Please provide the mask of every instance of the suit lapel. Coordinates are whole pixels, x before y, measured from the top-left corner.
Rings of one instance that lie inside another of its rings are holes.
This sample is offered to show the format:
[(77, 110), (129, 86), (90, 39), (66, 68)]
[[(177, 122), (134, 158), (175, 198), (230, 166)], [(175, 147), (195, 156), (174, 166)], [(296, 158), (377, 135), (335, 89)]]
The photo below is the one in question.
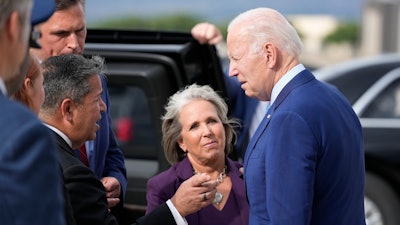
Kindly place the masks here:
[(275, 101), (271, 106), (267, 112), (259, 126), (251, 139), (246, 151), (245, 158), (244, 162), (245, 168), (252, 153), (256, 144), (265, 130), (268, 126), (271, 119), (274, 113), (280, 105), (289, 94), (293, 90), (299, 86), (303, 85), (315, 79), (315, 78), (307, 68), (301, 72), (294, 77), (282, 90), (277, 97)]
[(53, 130), (49, 129), (53, 134), (56, 139), (56, 142), (59, 148), (72, 155), (76, 158), (77, 158), (77, 157), (74, 151), (67, 143), (62, 137), (55, 132)]

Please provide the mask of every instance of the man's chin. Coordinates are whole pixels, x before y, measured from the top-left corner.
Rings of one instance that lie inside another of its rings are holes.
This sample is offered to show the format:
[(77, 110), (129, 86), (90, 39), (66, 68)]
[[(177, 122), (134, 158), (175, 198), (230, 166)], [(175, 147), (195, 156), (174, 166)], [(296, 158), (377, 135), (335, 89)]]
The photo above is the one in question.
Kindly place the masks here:
[(91, 136), (88, 140), (92, 140), (96, 139), (96, 134), (95, 134)]

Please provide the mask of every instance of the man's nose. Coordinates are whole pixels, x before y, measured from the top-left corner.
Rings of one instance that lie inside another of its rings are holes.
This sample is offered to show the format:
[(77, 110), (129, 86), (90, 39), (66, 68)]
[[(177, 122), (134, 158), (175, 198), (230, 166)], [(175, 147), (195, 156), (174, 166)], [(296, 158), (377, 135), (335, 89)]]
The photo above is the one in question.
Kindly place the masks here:
[(234, 62), (230, 61), (229, 66), (229, 74), (227, 74), (231, 77), (236, 76), (238, 75), (238, 71), (237, 70)]
[(100, 110), (101, 112), (105, 112), (107, 109), (107, 107), (105, 103), (101, 98), (100, 100)]
[(69, 35), (68, 38), (67, 44), (68, 48), (75, 49), (77, 48), (79, 44), (78, 43), (78, 38), (76, 34), (74, 33), (73, 33)]

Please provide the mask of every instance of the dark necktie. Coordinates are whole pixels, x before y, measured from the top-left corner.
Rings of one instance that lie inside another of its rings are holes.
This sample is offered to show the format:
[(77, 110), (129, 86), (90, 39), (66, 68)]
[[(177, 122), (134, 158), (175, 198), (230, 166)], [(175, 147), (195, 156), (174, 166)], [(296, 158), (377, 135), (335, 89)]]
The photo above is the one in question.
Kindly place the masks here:
[(87, 166), (89, 165), (87, 156), (85, 144), (83, 144), (79, 149), (80, 158), (83, 163)]

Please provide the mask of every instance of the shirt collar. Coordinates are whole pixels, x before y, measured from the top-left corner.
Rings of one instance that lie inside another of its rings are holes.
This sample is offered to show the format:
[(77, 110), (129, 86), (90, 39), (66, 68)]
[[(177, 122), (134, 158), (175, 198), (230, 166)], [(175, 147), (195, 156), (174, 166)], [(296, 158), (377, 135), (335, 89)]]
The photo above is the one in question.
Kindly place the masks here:
[(7, 90), (4, 82), (0, 77), (0, 92), (4, 94), (6, 97), (7, 95)]
[(63, 138), (66, 142), (72, 149), (72, 143), (70, 139), (61, 131), (53, 126), (52, 126), (48, 124), (44, 123), (44, 125), (48, 127), (48, 128), (52, 130)]
[(279, 94), (286, 85), (298, 74), (304, 70), (305, 70), (305, 68), (303, 64), (298, 64), (287, 72), (274, 86), (272, 90), (271, 97), (270, 105), (272, 105), (276, 99)]

